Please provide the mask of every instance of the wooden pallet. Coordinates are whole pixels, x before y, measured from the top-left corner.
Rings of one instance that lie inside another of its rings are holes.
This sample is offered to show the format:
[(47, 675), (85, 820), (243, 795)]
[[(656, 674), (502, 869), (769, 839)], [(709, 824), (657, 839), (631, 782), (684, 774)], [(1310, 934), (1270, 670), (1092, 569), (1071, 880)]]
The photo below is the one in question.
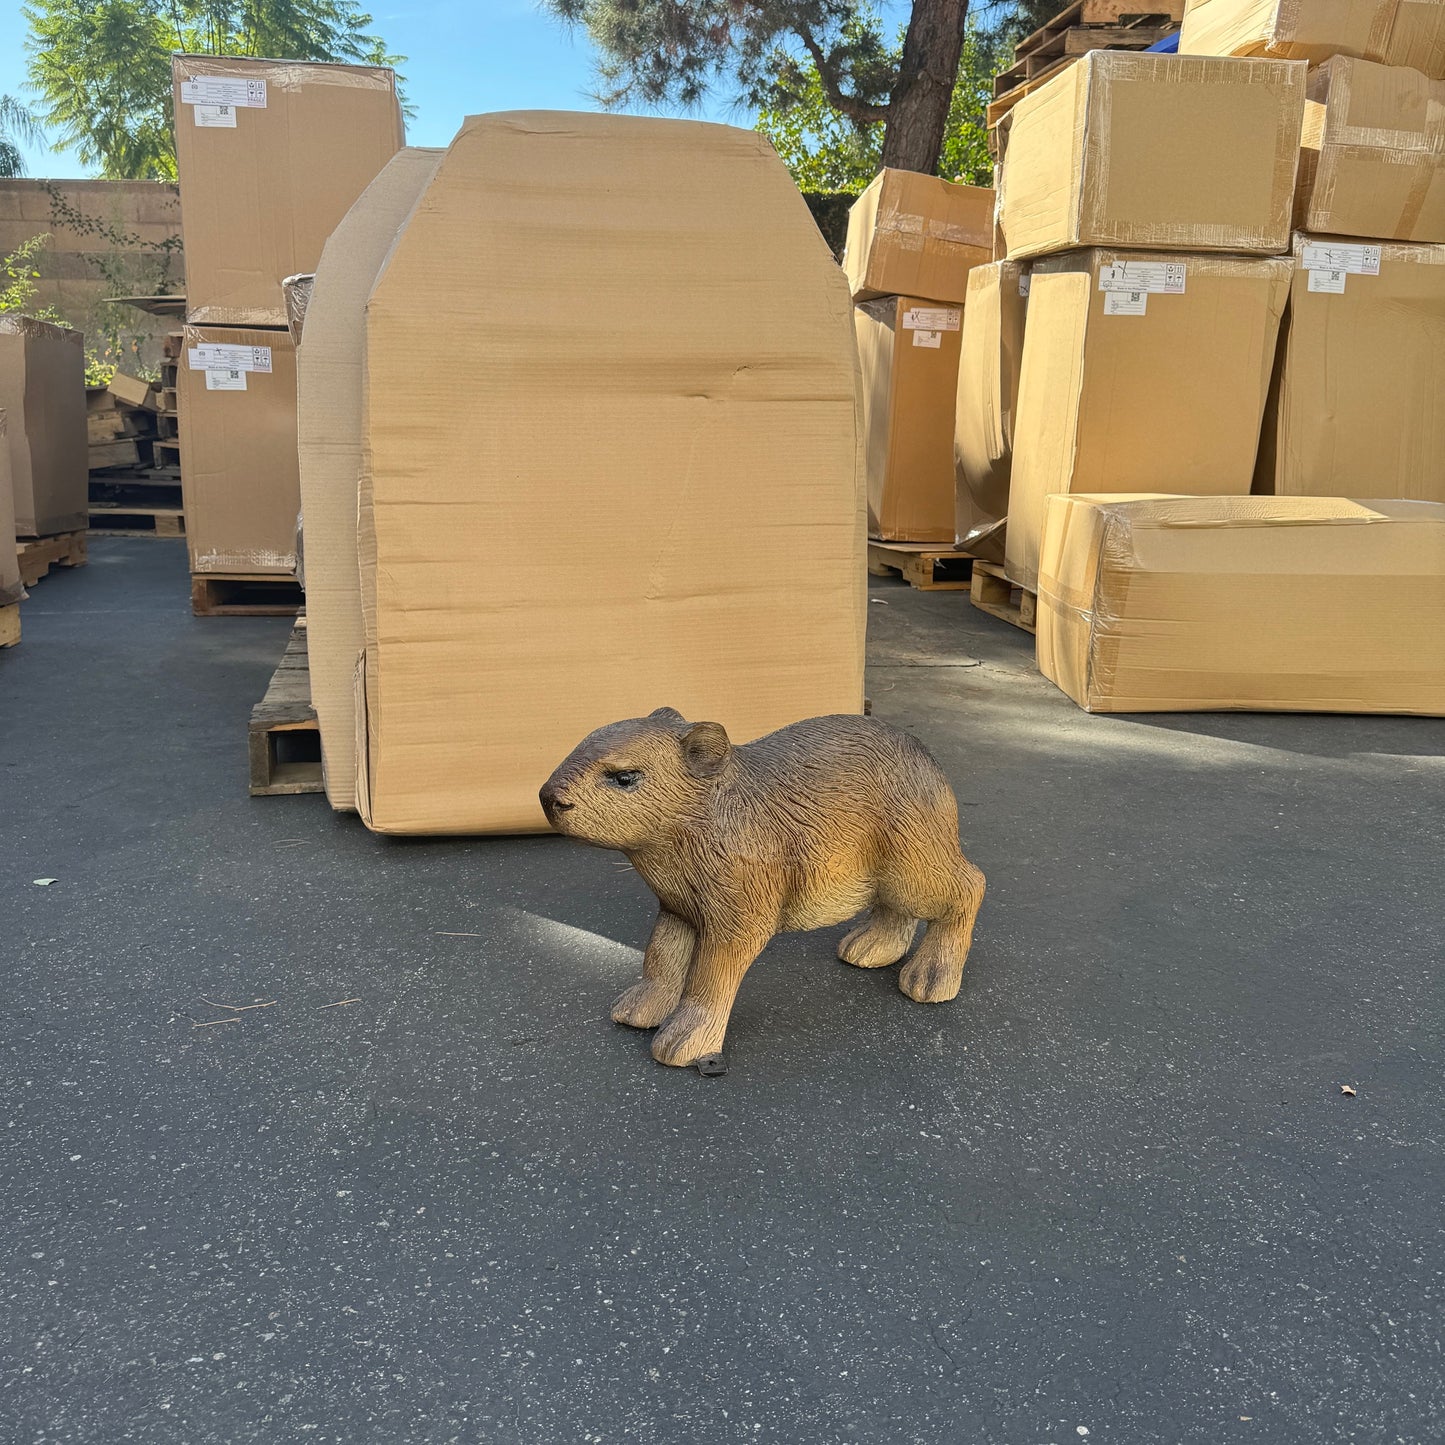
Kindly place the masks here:
[(302, 588), (294, 580), (281, 575), (192, 574), (192, 609), (195, 616), (295, 616), (303, 602)]
[(1013, 586), (1005, 576), (1003, 568), (994, 563), (975, 561), (972, 574), (970, 598), (974, 606), (987, 613), (1031, 633), (1035, 632), (1036, 595), (1028, 590)]
[(74, 531), (36, 539), (25, 539), (17, 542), (17, 552), (22, 582), (28, 589), (46, 575), (52, 565), (75, 567), (85, 565), (87, 560), (86, 531)]
[(971, 557), (949, 546), (938, 544), (889, 543), (870, 540), (868, 544), (868, 570), (871, 575), (883, 577), (897, 572), (913, 587), (920, 590), (968, 590)]
[(18, 603), (0, 607), (0, 648), (13, 647), (19, 643), (21, 636), (20, 609)]
[(1019, 59), (1042, 49), (1062, 33), (1072, 29), (1087, 27), (1121, 27), (1146, 21), (1156, 23), (1174, 22), (1168, 29), (1177, 28), (1183, 17), (1186, 0), (1074, 0), (1045, 24), (1019, 41), (1015, 47), (1015, 58)]
[(105, 506), (92, 503), (89, 514), (91, 535), (152, 536), (167, 538), (183, 538), (185, 534), (183, 510), (179, 508), (159, 507), (155, 508), (133, 507), (123, 505)]
[(319, 728), (310, 695), (306, 623), (303, 615), (294, 627), (280, 663), (261, 702), (252, 709), (249, 728), (249, 791), (252, 796), (291, 795), (323, 791)]

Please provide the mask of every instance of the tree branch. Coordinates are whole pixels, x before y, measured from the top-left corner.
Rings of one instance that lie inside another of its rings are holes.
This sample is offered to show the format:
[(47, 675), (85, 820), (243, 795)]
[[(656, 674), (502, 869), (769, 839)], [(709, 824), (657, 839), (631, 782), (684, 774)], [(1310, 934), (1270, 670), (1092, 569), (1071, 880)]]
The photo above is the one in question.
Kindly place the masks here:
[(839, 84), (836, 70), (832, 67), (817, 41), (805, 26), (794, 24), (793, 29), (807, 50), (817, 70), (825, 96), (836, 109), (859, 125), (872, 124), (886, 120), (889, 107), (860, 100), (843, 92)]

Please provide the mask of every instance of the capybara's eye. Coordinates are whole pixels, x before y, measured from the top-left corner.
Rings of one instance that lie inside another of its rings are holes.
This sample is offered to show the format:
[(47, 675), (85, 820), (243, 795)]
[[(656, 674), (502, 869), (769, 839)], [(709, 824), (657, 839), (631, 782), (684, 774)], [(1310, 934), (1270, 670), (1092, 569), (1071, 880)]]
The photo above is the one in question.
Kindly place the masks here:
[(643, 778), (643, 774), (640, 770), (624, 769), (608, 770), (605, 776), (609, 783), (624, 791), (634, 791), (640, 784)]

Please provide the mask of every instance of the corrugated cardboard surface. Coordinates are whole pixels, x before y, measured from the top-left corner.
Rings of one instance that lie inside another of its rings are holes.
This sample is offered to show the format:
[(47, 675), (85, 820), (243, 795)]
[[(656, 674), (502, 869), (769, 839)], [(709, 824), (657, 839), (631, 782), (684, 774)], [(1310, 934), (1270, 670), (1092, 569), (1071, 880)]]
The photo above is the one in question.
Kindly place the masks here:
[(1445, 82), (1431, 80), (1415, 70), (1337, 56), (1310, 74), (1295, 222), (1303, 229), (1317, 233), (1432, 242), (1445, 241)]
[[(1289, 292), (1291, 265), (1288, 260), (1095, 250), (1042, 259), (1033, 265), (1014, 439), (1005, 566), (1011, 580), (1035, 591), (1046, 496), (1066, 492), (1176, 492), (1195, 495), (1247, 494), (1250, 488), (1280, 319)], [(1132, 301), (1131, 293), (1101, 290), (1105, 268), (1118, 268), (1147, 284), (1150, 267), (1176, 267), (1183, 294), (1144, 293), (1144, 314), (1109, 314), (1112, 297)]]
[(20, 537), (42, 536), (86, 528), (88, 521), (88, 457), (83, 337), (80, 332), (24, 316), (0, 315), (0, 408), (7, 413), (9, 458), (16, 531)]
[(1050, 497), (1037, 612), (1039, 668), (1082, 707), (1099, 712), (1237, 710), (1445, 714), (1445, 505), (1403, 501), (1247, 497), (1135, 499), (1105, 496)]
[(369, 736), (358, 760), (358, 805), (369, 826), (387, 832), (492, 832), (542, 829), (537, 787), (589, 729), (665, 705), (721, 722), (740, 740), (808, 715), (861, 708), (865, 597), (861, 400), (848, 290), (788, 173), (756, 133), (700, 123), (592, 114), (525, 112), (470, 118), (404, 227), (371, 295), (366, 318), (365, 436), (359, 533), (366, 643), (363, 675)]
[(1016, 262), (999, 261), (971, 272), (963, 320), (954, 425), (955, 517), (957, 544), (976, 556), (1002, 563), (1013, 445), (1013, 432), (1027, 308), (1028, 267)]
[(356, 726), (354, 675), (364, 645), (357, 546), (357, 513), (363, 425), (362, 384), (366, 302), (377, 274), (404, 220), (436, 169), (442, 150), (403, 149), (391, 160), (347, 213), (326, 245), (306, 307), (304, 337), (297, 359), (300, 487), (305, 534), (309, 664), (312, 700), (320, 727), (326, 795), (336, 810), (355, 810)]
[(905, 295), (960, 303), (965, 297), (969, 269), (988, 261), (992, 254), (995, 197), (992, 189), (967, 186), (920, 173), (888, 169), (879, 173), (851, 208), (843, 265), (856, 301), (892, 295)]
[(869, 526), (870, 534), (885, 541), (954, 542), (953, 411), (960, 352), (962, 308), (913, 297), (889, 297), (857, 306), (854, 319), (863, 383)]
[[(288, 331), (187, 326), (177, 374), (184, 512), (192, 573), (292, 576), (296, 565), (296, 523), (300, 503), (297, 459), (295, 350)], [(192, 366), (192, 348), (210, 344), (262, 349), (269, 354), (270, 370), (244, 373), (244, 389), (208, 390), (206, 371)]]
[[(172, 62), (176, 144), (186, 258), (188, 314), (192, 323), (231, 326), (286, 326), (287, 316), (281, 284), (284, 277), (314, 271), (327, 237), (355, 199), (403, 143), (403, 123), (392, 71), (385, 68), (202, 56), (176, 55)], [(197, 124), (198, 107), (183, 100), (183, 85), (210, 79), (250, 83), (253, 104), (233, 106), (229, 124)]]
[(1438, 0), (1189, 0), (1183, 20), (1179, 47), (1182, 54), (1222, 56), (1264, 56), (1321, 63), (1336, 55), (1354, 56), (1391, 65), (1411, 67), (1436, 78), (1445, 77), (1445, 6)]
[[(1379, 275), (1345, 274), (1338, 293), (1310, 290), (1312, 272), (1300, 266), (1293, 276), (1289, 319), (1267, 420), (1257, 490), (1290, 495), (1338, 496), (1362, 493), (1445, 502), (1445, 245), (1382, 244), (1378, 247)], [(1294, 250), (1301, 263), (1309, 246), (1329, 241), (1299, 234)]]
[(1083, 245), (1114, 245), (1163, 249), (1273, 254), (1287, 250), (1305, 92), (1305, 66), (1299, 63), (1215, 59), (1096, 50), (1013, 107), (999, 188), (999, 226), (1009, 259), (1019, 259)]
[(20, 576), (16, 549), (14, 543), (16, 535), (6, 413), (0, 409), (0, 606), (10, 605), (23, 599), (26, 594)]

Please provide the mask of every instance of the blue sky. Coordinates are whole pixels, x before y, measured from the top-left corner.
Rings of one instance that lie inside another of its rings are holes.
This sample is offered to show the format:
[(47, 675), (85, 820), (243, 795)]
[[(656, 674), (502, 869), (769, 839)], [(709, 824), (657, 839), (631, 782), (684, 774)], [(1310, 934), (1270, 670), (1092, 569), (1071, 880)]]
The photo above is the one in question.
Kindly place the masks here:
[[(533, 0), (406, 0), (400, 3), (374, 0), (374, 27), (393, 51), (410, 57), (402, 68), (415, 118), (407, 124), (410, 143), (442, 147), (450, 142), (465, 114), (523, 108), (589, 109), (594, 53), (584, 33), (573, 35), (558, 22), (540, 12)], [(24, 42), (28, 31), (16, 0), (0, 0), (0, 92), (26, 100)], [(31, 149), (26, 155), (28, 175), (60, 178), (85, 174), (73, 153)], [(726, 95), (718, 95), (703, 108), (702, 118), (749, 124), (751, 116), (733, 110)], [(909, 4), (891, 0), (880, 7), (895, 20), (906, 14)]]

